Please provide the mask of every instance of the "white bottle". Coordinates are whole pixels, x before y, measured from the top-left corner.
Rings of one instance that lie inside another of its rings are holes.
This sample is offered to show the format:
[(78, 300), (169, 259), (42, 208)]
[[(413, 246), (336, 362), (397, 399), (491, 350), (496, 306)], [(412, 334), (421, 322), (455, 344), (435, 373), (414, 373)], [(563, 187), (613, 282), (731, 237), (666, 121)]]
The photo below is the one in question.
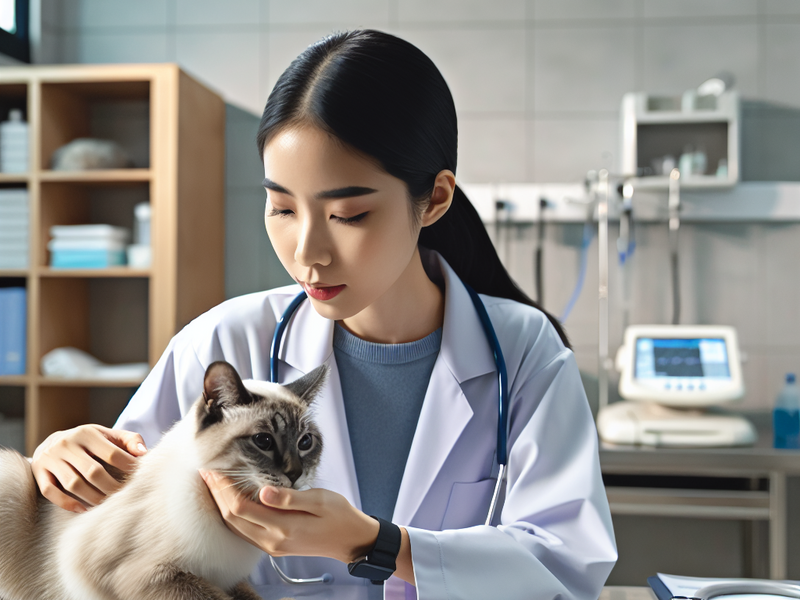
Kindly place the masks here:
[(22, 111), (18, 109), (11, 109), (9, 113), (9, 120), (0, 123), (0, 172), (11, 173), (23, 173), (29, 170), (29, 154), (28, 150), (29, 142), (28, 123), (22, 120)]

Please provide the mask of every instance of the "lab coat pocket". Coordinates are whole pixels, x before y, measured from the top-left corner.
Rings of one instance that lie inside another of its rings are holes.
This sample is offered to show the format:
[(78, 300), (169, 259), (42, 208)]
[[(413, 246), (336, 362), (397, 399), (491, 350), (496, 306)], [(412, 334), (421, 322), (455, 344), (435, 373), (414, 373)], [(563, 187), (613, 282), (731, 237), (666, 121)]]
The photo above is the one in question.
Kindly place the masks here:
[(454, 483), (451, 492), (445, 512), (441, 529), (459, 529), (484, 524), (488, 513), (492, 495), (496, 481), (495, 479), (487, 479), (476, 482), (464, 483)]

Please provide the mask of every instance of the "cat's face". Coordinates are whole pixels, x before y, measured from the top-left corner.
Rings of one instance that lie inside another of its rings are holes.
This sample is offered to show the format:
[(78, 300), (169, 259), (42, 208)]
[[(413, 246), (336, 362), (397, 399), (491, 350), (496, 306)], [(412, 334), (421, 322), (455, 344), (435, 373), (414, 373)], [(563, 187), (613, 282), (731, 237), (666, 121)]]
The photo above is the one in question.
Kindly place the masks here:
[(294, 382), (285, 386), (261, 381), (242, 381), (232, 366), (222, 361), (209, 365), (204, 382), (204, 395), (196, 404), (197, 442), (204, 468), (216, 471), (231, 478), (239, 489), (247, 495), (256, 497), (260, 488), (266, 485), (304, 489), (312, 483), (322, 450), (322, 436), (311, 418), (309, 407), (327, 377), (327, 367), (320, 367)]

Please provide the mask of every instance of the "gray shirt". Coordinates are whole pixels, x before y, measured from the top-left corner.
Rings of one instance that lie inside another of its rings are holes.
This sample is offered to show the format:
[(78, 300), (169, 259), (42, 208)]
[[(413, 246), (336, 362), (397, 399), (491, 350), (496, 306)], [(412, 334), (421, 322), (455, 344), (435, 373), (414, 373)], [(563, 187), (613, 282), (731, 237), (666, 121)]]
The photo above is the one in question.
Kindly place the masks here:
[(353, 335), (337, 323), (334, 332), (333, 347), (341, 382), (346, 416), (363, 512), (391, 520), (405, 466), (432, 371), (441, 345), (442, 333), (441, 328), (417, 341), (399, 344), (382, 344), (365, 341)]

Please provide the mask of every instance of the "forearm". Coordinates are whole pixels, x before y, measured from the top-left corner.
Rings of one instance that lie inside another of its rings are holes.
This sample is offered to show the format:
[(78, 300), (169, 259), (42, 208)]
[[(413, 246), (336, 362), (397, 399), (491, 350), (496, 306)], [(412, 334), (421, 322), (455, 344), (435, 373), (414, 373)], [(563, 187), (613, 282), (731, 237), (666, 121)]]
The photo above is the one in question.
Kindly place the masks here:
[(413, 585), (416, 585), (411, 551), (410, 540), (407, 530), (401, 526), (401, 547), (396, 562), (397, 568), (395, 572), (395, 576)]

